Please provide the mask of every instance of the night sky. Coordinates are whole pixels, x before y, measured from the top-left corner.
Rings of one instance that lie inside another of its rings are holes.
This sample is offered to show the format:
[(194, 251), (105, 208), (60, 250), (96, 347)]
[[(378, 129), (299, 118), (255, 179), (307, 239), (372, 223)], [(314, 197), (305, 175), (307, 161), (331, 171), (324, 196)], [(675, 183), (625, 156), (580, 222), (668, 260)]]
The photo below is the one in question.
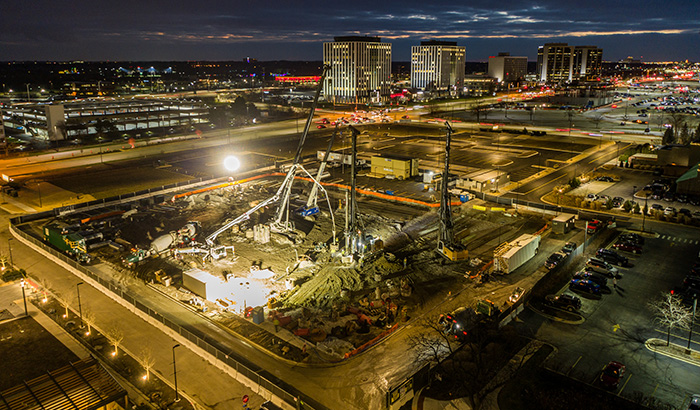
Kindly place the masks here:
[(334, 1), (227, 1), (93, 0), (89, 1), (41, 0), (3, 0), (0, 4), (0, 61), (38, 60), (237, 60), (248, 57), (264, 60), (322, 60), (322, 43), (342, 35), (373, 35), (393, 44), (393, 61), (409, 61), (410, 47), (425, 39), (444, 39), (467, 47), (467, 61), (484, 61), (502, 51), (535, 60), (538, 45), (548, 42), (566, 42), (572, 45), (595, 45), (604, 49), (604, 59), (610, 62), (632, 56), (643, 61), (700, 60), (700, 0), (542, 0), (529, 2), (506, 0)]

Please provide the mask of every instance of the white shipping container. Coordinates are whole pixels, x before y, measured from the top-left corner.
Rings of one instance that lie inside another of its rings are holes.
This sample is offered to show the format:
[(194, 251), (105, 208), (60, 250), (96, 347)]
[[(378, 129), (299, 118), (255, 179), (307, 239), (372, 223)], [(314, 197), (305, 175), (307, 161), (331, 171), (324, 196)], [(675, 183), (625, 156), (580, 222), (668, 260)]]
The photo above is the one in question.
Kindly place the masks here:
[(506, 246), (497, 248), (494, 254), (494, 271), (499, 271), (505, 273), (509, 273), (513, 271), (536, 255), (538, 251), (540, 240), (540, 235), (523, 234), (515, 240), (511, 242)]

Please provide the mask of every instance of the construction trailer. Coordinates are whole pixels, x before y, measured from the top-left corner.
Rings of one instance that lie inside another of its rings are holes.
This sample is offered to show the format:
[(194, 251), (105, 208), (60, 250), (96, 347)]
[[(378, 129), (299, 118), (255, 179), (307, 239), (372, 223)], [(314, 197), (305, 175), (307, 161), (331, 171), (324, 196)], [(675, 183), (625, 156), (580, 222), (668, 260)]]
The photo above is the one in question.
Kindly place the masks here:
[(456, 181), (456, 188), (465, 189), (475, 192), (483, 193), (484, 192), (494, 192), (506, 186), (510, 181), (510, 177), (508, 173), (499, 170), (487, 169), (484, 169), (475, 171), (463, 176)]
[(572, 214), (562, 213), (552, 220), (552, 232), (556, 234), (563, 234), (567, 233), (574, 228), (576, 217), (576, 215)]
[(536, 255), (538, 252), (540, 241), (540, 235), (524, 234), (511, 242), (507, 242), (501, 245), (494, 250), (494, 258), (493, 271), (498, 273), (507, 274), (512, 272)]
[(401, 180), (408, 179), (417, 175), (418, 175), (418, 160), (384, 156), (375, 156), (371, 158), (371, 174), (369, 175), (379, 178), (393, 178)]

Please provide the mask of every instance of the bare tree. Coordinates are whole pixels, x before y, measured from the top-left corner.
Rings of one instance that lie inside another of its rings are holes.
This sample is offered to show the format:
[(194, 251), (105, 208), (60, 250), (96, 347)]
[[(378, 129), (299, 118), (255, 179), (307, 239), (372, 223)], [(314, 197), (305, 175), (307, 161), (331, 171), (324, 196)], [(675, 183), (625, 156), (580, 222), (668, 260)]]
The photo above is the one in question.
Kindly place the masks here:
[(673, 129), (674, 141), (678, 141), (680, 131), (684, 122), (684, 114), (676, 112), (668, 112), (665, 113), (671, 124)]
[(86, 334), (85, 332), (86, 337), (91, 335), (92, 325), (93, 327), (96, 321), (96, 317), (94, 313), (91, 309), (87, 308), (84, 308), (83, 311), (82, 315), (83, 317), (83, 321), (86, 323), (88, 328)]
[(41, 278), (40, 277), (39, 282), (41, 289), (42, 295), (42, 303), (46, 303), (48, 299), (46, 294), (50, 291), (51, 285), (51, 284), (49, 280), (45, 278)]
[(688, 329), (690, 323), (691, 313), (689, 309), (683, 305), (679, 296), (668, 293), (662, 293), (662, 295), (655, 300), (649, 303), (649, 307), (652, 311), (654, 316), (654, 320), (659, 324), (667, 327), (667, 347), (670, 343), (670, 334), (673, 328), (679, 328)]
[(507, 383), (530, 356), (539, 346), (528, 344), (521, 350), (523, 340), (509, 327), (499, 330), (487, 323), (481, 322), (470, 328), (466, 343), (461, 345), (451, 335), (444, 332), (444, 326), (435, 321), (425, 320), (420, 323), (424, 331), (408, 340), (417, 362), (431, 362), (435, 364), (431, 384), (440, 392), (449, 392), (451, 398), (464, 397), (472, 409), (477, 410), (481, 409), (487, 396)]
[(124, 339), (124, 335), (121, 329), (117, 325), (113, 325), (106, 331), (105, 336), (108, 340), (110, 344), (114, 347), (114, 351), (112, 352), (112, 356), (116, 356), (118, 353), (118, 349)]
[(146, 372), (145, 379), (148, 380), (150, 379), (150, 372), (153, 367), (155, 363), (155, 359), (150, 348), (145, 346), (141, 348), (141, 349), (138, 355), (137, 359)]
[(63, 317), (68, 319), (69, 309), (70, 305), (72, 304), (75, 298), (75, 291), (69, 290), (62, 294), (55, 294), (58, 300), (61, 305), (65, 310)]

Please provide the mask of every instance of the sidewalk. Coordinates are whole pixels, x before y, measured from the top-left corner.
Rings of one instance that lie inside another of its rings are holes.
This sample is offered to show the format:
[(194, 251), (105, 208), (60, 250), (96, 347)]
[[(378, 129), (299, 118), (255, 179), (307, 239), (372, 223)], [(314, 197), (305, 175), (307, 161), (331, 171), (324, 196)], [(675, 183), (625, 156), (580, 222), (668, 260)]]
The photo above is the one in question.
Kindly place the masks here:
[[(30, 317), (42, 327), (80, 359), (83, 359), (91, 356), (90, 352), (87, 348), (77, 341), (65, 330), (29, 301), (31, 295), (27, 295), (27, 311)], [(142, 392), (129, 383), (117, 373), (113, 371), (104, 363), (102, 363), (103, 367), (112, 375), (127, 392), (131, 402), (147, 404), (151, 408), (148, 397), (144, 396)], [(12, 301), (6, 300), (0, 300), (0, 310), (5, 309), (16, 318), (20, 318), (24, 317), (24, 301), (21, 299)], [(5, 283), (0, 281), (5, 286), (19, 286), (15, 283)], [(96, 357), (100, 362), (100, 359)]]
[[(172, 338), (157, 328), (142, 320), (133, 313), (110, 299), (99, 291), (87, 285), (80, 287), (83, 315), (89, 310), (95, 317), (95, 322), (98, 328), (107, 329), (116, 325), (124, 332), (123, 349), (133, 352), (139, 352), (144, 345), (150, 346), (155, 360), (153, 371), (158, 373), (165, 381), (173, 382), (172, 348), (176, 343)], [(178, 389), (190, 394), (200, 408), (222, 410), (231, 408), (240, 402), (243, 395), (250, 396), (249, 406), (260, 405), (265, 399), (189, 349), (182, 348), (177, 350), (178, 378)], [(45, 279), (50, 282), (49, 286), (54, 293), (66, 296), (75, 295), (76, 284), (81, 281), (70, 272), (42, 257), (15, 239), (12, 243), (12, 249), (15, 265), (26, 270), (32, 277)], [(0, 241), (6, 241), (7, 232), (1, 232)], [(77, 305), (74, 300), (73, 307)]]

